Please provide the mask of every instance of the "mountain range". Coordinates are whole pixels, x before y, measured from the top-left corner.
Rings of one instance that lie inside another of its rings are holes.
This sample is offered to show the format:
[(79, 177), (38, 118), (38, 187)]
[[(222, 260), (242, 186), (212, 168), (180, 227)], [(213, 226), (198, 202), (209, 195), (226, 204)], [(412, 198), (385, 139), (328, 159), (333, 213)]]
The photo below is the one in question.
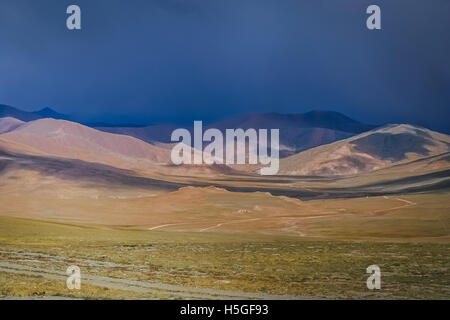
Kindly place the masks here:
[(293, 175), (326, 176), (353, 175), (376, 170), (399, 164), (413, 161), (446, 153), (450, 151), (450, 136), (442, 134), (423, 128), (405, 124), (391, 124), (339, 141), (307, 150), (281, 160), (280, 167), (280, 174)]
[[(376, 127), (375, 125), (370, 125), (359, 122), (348, 117), (340, 113), (331, 111), (312, 111), (301, 114), (290, 114), (266, 113), (235, 116), (224, 120), (204, 125), (205, 129), (212, 128), (216, 128), (225, 134), (225, 130), (229, 128), (241, 128), (245, 130), (250, 128), (259, 129), (280, 129), (280, 156), (283, 157), (294, 154), (307, 149), (350, 137), (357, 134), (370, 130)], [(97, 129), (108, 132), (130, 135), (151, 143), (161, 142), (166, 143), (170, 143), (171, 132), (179, 127), (168, 124), (159, 124), (143, 127), (122, 127), (112, 126), (108, 127), (102, 126), (96, 127)], [(186, 127), (192, 134), (193, 126)]]
[[(224, 133), (227, 128), (258, 129), (273, 129), (280, 128), (280, 156), (285, 157), (304, 150), (350, 137), (372, 129), (377, 126), (362, 123), (352, 119), (340, 113), (331, 111), (313, 111), (301, 114), (290, 114), (268, 113), (239, 115), (209, 124), (204, 124), (205, 130), (209, 128), (217, 128)], [(144, 126), (129, 124), (111, 124), (90, 122), (84, 125), (106, 132), (131, 136), (152, 144), (165, 143), (170, 143), (171, 133), (180, 126), (168, 123)], [(45, 118), (72, 120), (70, 116), (59, 113), (49, 108), (45, 108), (35, 112), (26, 112), (10, 106), (0, 105), (0, 117), (11, 117), (23, 121), (30, 121)], [(193, 125), (185, 127), (193, 133)]]
[[(21, 154), (40, 155), (72, 159), (77, 159), (89, 162), (105, 164), (120, 168), (133, 169), (143, 169), (154, 164), (169, 162), (169, 151), (149, 144), (143, 141), (130, 136), (107, 133), (73, 122), (62, 120), (46, 118), (23, 123), (13, 130), (0, 134), (0, 147), (6, 150)], [(11, 122), (11, 118), (2, 118), (0, 122), (0, 128)]]
[[(280, 174), (299, 176), (342, 176), (355, 175), (444, 154), (450, 151), (450, 137), (427, 129), (406, 124), (394, 124), (378, 127), (361, 123), (339, 113), (328, 111), (315, 111), (302, 114), (284, 115), (276, 113), (267, 113), (238, 116), (205, 125), (205, 129), (211, 127), (221, 130), (228, 128), (280, 128), (281, 151), (286, 151), (280, 162)], [(255, 172), (252, 168), (217, 166), (173, 166), (170, 161), (170, 147), (168, 138), (176, 126), (168, 124), (162, 124), (143, 127), (100, 127), (92, 128), (79, 123), (60, 119), (63, 115), (48, 108), (35, 112), (28, 112), (2, 105), (1, 113), (8, 116), (0, 118), (0, 149), (13, 153), (82, 160), (140, 172), (183, 175), (212, 174), (232, 174), (241, 171), (242, 175)]]
[(18, 120), (25, 121), (31, 121), (44, 118), (48, 118), (61, 119), (70, 120), (72, 117), (57, 112), (52, 109), (47, 107), (34, 112), (30, 112), (24, 111), (8, 105), (0, 104), (0, 118), (9, 117), (14, 118)]

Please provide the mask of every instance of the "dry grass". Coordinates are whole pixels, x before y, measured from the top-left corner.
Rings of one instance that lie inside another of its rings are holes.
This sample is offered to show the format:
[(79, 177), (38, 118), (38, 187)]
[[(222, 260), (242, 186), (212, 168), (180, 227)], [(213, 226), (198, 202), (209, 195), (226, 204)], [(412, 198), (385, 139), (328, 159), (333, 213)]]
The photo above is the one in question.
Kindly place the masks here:
[[(275, 235), (215, 233), (164, 232), (158, 231), (126, 230), (113, 228), (81, 226), (10, 218), (0, 218), (0, 241), (2, 249), (0, 260), (64, 271), (71, 264), (78, 264), (85, 273), (127, 279), (150, 280), (193, 287), (295, 295), (303, 297), (388, 299), (392, 298), (411, 299), (448, 299), (450, 286), (448, 274), (449, 254), (449, 245), (434, 243), (406, 243), (316, 240)], [(28, 289), (24, 289), (23, 279), (1, 274), (0, 289), (3, 295), (20, 296), (34, 294)], [(382, 272), (382, 290), (375, 292), (367, 290), (365, 283), (367, 276), (365, 269), (372, 264), (380, 265)], [(28, 278), (27, 283), (38, 288), (36, 292), (46, 291), (50, 294), (69, 295), (64, 289), (65, 282), (51, 284), (41, 279)], [(102, 291), (94, 288), (87, 292), (81, 291), (80, 297), (93, 298), (126, 298), (139, 297), (127, 292)], [(26, 253), (39, 253), (31, 258)], [(155, 298), (168, 298), (165, 293)]]

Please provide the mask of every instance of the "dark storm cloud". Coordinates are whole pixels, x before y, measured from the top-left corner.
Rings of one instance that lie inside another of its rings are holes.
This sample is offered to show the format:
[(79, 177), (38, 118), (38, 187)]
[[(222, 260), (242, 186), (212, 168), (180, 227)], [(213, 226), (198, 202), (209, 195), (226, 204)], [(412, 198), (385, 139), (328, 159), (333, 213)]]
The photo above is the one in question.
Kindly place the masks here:
[[(367, 122), (410, 122), (449, 132), (450, 72), (450, 2), (445, 0), (423, 1), (376, 1), (382, 10), (382, 31), (370, 31), (365, 28), (365, 9), (373, 2), (349, 0), (332, 1), (268, 0), (160, 0), (156, 1), (64, 0), (2, 0), (0, 4), (0, 102), (30, 110), (48, 106), (62, 112), (113, 121), (138, 121), (151, 122), (166, 119), (189, 121), (195, 118), (206, 120), (237, 113), (258, 111), (303, 112), (313, 109), (329, 109), (339, 111)], [(66, 9), (69, 4), (78, 4), (82, 10), (82, 31), (70, 31), (65, 28)]]

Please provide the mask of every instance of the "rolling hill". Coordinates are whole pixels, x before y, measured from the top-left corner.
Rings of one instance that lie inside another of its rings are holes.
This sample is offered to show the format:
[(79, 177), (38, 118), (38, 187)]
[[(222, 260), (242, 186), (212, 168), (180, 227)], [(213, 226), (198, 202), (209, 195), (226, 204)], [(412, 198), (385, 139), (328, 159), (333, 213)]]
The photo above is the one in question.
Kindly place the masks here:
[[(280, 157), (286, 157), (311, 148), (348, 138), (375, 128), (376, 126), (362, 123), (352, 119), (340, 113), (331, 111), (313, 111), (301, 114), (260, 113), (245, 115), (240, 115), (232, 117), (209, 124), (204, 123), (204, 130), (211, 128), (217, 128), (223, 132), (227, 129), (234, 129), (238, 128), (247, 129), (251, 128), (258, 129), (280, 129)], [(185, 127), (193, 133), (192, 124), (185, 126), (170, 124), (155, 124), (147, 126), (127, 125), (113, 125), (91, 122), (84, 125), (105, 132), (130, 136), (155, 145), (171, 143), (170, 138), (173, 131), (180, 127)], [(0, 117), (11, 117), (25, 122), (48, 118), (72, 121), (71, 117), (57, 112), (49, 108), (45, 108), (34, 112), (28, 112), (6, 105), (0, 105)]]
[[(234, 172), (231, 168), (224, 165), (186, 165), (176, 166), (172, 164), (170, 158), (171, 146), (163, 144), (153, 145), (136, 138), (127, 135), (108, 133), (91, 128), (78, 123), (64, 120), (48, 119), (42, 119), (26, 122), (11, 118), (3, 118), (0, 122), (0, 128), (4, 128), (4, 133), (0, 135), (0, 150), (11, 154), (40, 156), (46, 158), (62, 158), (106, 165), (117, 168), (130, 170), (146, 176), (159, 177), (167, 175), (186, 176), (220, 175)], [(49, 159), (43, 162), (50, 164)], [(74, 162), (70, 162), (69, 166), (73, 166)], [(192, 154), (195, 149), (191, 149)]]
[(423, 158), (445, 153), (450, 150), (450, 136), (412, 125), (400, 124), (402, 125), (388, 125), (350, 138), (314, 148), (281, 160), (280, 165), (280, 174), (289, 175), (316, 175), (325, 176), (352, 175), (384, 168), (397, 164), (405, 163)]
[(0, 148), (20, 154), (28, 154), (49, 156), (74, 159), (105, 164), (121, 168), (144, 168), (150, 164), (167, 163), (169, 156), (168, 151), (151, 145), (133, 137), (102, 132), (77, 123), (64, 120), (44, 119), (26, 122), (12, 131), (0, 134)]
[(11, 131), (15, 129), (24, 123), (23, 121), (10, 117), (6, 117), (4, 118), (0, 118), (0, 134), (5, 133)]
[[(328, 111), (313, 111), (302, 114), (290, 114), (268, 113), (246, 115), (233, 117), (210, 124), (204, 124), (204, 129), (213, 128), (217, 128), (223, 132), (227, 129), (234, 129), (238, 128), (247, 129), (251, 128), (258, 129), (280, 129), (280, 156), (283, 157), (314, 147), (347, 138), (372, 129), (376, 126), (361, 123), (350, 118), (340, 113)], [(150, 143), (154, 143), (158, 142), (169, 143), (172, 131), (181, 126), (163, 124), (144, 127), (110, 127), (100, 126), (95, 128), (107, 132), (125, 134), (138, 138)], [(192, 127), (185, 128), (192, 132)]]

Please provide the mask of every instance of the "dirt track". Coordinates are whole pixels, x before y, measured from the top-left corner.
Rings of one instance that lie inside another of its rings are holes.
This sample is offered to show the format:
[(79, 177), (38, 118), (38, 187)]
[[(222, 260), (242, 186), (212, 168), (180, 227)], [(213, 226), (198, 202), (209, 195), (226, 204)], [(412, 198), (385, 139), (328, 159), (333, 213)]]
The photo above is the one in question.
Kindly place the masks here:
[[(147, 293), (155, 295), (159, 295), (172, 296), (179, 299), (263, 299), (267, 300), (292, 299), (308, 299), (305, 297), (294, 296), (288, 295), (274, 295), (258, 293), (250, 293), (234, 291), (230, 291), (202, 288), (196, 288), (150, 281), (141, 281), (93, 275), (82, 273), (81, 278), (81, 283), (95, 286), (141, 293)], [(64, 285), (68, 277), (64, 271), (53, 270), (8, 262), (0, 261), (0, 272), (5, 272), (37, 277), (43, 277), (49, 279), (61, 281)]]

